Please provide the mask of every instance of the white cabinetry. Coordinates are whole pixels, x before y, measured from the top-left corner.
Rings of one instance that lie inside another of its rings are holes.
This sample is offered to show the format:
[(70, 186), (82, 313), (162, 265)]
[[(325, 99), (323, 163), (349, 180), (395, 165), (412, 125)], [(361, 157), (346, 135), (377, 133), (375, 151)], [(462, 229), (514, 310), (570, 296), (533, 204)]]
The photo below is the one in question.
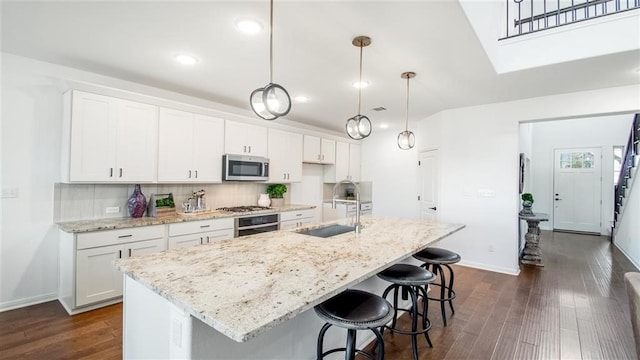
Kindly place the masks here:
[(224, 133), (224, 120), (198, 114), (165, 108), (161, 108), (159, 124), (159, 145), (158, 182), (195, 182), (208, 183), (221, 182)]
[(69, 313), (81, 312), (85, 306), (87, 310), (119, 301), (122, 294), (122, 273), (114, 268), (112, 263), (114, 259), (125, 258), (166, 250), (165, 229), (164, 225), (153, 226), (76, 234), (61, 233), (60, 254), (60, 282), (59, 299)]
[(315, 223), (317, 222), (314, 209), (306, 209), (304, 210), (299, 210), (295, 211), (283, 212), (280, 215), (280, 230), (286, 230), (295, 228)]
[[(335, 208), (332, 207), (332, 203), (325, 203), (323, 207), (323, 221), (332, 221), (340, 219), (349, 218), (354, 223), (356, 214), (356, 209), (357, 207), (355, 203), (342, 203), (338, 202)], [(360, 210), (360, 215), (372, 215), (372, 203), (368, 202), (366, 203), (361, 203)]]
[(329, 183), (335, 183), (346, 179), (355, 182), (360, 182), (360, 145), (341, 142), (336, 142), (335, 165), (324, 168), (324, 182)]
[(223, 219), (216, 219), (169, 224), (169, 235), (168, 246), (169, 250), (179, 248), (198, 245), (209, 244), (214, 242), (234, 238), (234, 218), (225, 218)]
[(64, 120), (65, 132), (63, 140), (63, 177), (70, 182), (122, 182), (127, 183), (156, 181), (156, 156), (158, 128), (158, 110), (156, 106), (79, 91), (72, 90), (64, 94)]
[(225, 153), (230, 154), (252, 155), (257, 156), (267, 157), (268, 152), (267, 145), (267, 128), (261, 126), (227, 120), (225, 123)]
[(336, 141), (309, 135), (304, 135), (304, 147), (303, 162), (309, 163), (330, 164), (335, 164), (335, 149)]
[(270, 161), (269, 166), (269, 182), (284, 182), (286, 183), (302, 181), (302, 163), (303, 141), (303, 136), (300, 134), (270, 128), (268, 131), (268, 156)]

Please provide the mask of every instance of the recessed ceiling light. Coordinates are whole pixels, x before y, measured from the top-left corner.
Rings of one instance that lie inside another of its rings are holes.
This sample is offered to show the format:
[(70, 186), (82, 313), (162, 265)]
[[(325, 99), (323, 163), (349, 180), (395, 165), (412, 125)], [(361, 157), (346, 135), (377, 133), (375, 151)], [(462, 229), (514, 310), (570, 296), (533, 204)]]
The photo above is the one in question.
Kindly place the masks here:
[(357, 88), (367, 88), (365, 87), (369, 86), (369, 82), (365, 81), (361, 81), (363, 82), (356, 82), (352, 83), (353, 86)]
[(305, 103), (309, 101), (309, 98), (305, 96), (296, 96), (292, 99), (295, 101), (299, 103)]
[(175, 56), (175, 60), (179, 63), (183, 65), (193, 65), (197, 63), (198, 61), (194, 56), (186, 54), (179, 54)]
[(384, 129), (390, 128), (389, 127), (389, 125), (385, 123), (381, 123), (380, 125), (379, 123), (379, 128)]
[(240, 19), (235, 22), (235, 24), (238, 30), (246, 34), (250, 35), (254, 35), (259, 33), (264, 29), (261, 23), (255, 20), (251, 19)]

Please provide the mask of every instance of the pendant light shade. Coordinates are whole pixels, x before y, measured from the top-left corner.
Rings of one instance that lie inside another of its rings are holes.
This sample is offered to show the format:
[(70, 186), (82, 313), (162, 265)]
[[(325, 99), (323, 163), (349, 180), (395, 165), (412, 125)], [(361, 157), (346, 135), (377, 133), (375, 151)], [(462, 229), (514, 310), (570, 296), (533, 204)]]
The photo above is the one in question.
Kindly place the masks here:
[(409, 80), (417, 75), (413, 72), (403, 72), (400, 77), (407, 80), (406, 91), (407, 96), (406, 97), (407, 100), (406, 105), (406, 122), (405, 131), (400, 132), (397, 140), (399, 148), (404, 150), (408, 150), (414, 147), (415, 143), (415, 136), (412, 132), (408, 130), (409, 104)]
[(274, 120), (279, 117), (287, 115), (291, 108), (291, 100), (289, 95), (285, 88), (280, 85), (273, 83), (273, 0), (270, 0), (270, 82), (265, 86), (257, 89), (252, 92), (250, 96), (250, 105), (252, 110), (260, 117), (266, 120)]
[[(348, 136), (356, 140), (360, 140), (368, 137), (371, 133), (372, 128), (371, 123), (368, 117), (364, 115), (361, 115), (361, 92), (362, 86), (360, 86), (358, 92), (358, 114), (348, 119), (345, 126)], [(371, 44), (371, 39), (366, 36), (359, 36), (353, 39), (352, 44), (360, 49), (359, 83), (362, 84), (362, 58), (363, 48)]]

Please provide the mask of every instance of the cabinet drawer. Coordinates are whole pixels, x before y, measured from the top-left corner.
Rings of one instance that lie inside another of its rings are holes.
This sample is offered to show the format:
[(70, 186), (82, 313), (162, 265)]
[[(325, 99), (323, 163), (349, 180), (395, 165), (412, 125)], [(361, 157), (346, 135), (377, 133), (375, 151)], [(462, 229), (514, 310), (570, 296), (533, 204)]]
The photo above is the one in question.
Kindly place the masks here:
[(292, 211), (286, 212), (282, 212), (280, 215), (280, 220), (281, 222), (286, 221), (305, 218), (309, 218), (314, 216), (314, 210), (312, 209), (306, 209), (304, 210)]
[(155, 226), (149, 226), (93, 232), (78, 234), (77, 237), (76, 250), (120, 244), (144, 240), (155, 239), (164, 237), (164, 225), (159, 225)]
[(215, 230), (232, 229), (234, 228), (234, 218), (225, 218), (223, 219), (216, 219), (197, 221), (178, 223), (169, 225), (169, 237), (174, 236), (198, 233), (202, 232), (206, 232)]

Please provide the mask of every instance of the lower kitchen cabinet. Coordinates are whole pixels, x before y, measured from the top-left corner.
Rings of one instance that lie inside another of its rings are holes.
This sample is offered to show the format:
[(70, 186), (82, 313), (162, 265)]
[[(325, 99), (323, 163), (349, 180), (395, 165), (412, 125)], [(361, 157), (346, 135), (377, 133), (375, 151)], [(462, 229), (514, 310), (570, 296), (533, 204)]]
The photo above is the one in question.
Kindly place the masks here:
[(234, 238), (234, 218), (226, 218), (224, 219), (217, 219), (178, 223), (169, 225), (169, 233), (168, 250), (198, 245), (210, 244), (214, 242)]
[(280, 215), (280, 230), (286, 230), (295, 228), (311, 224), (317, 222), (315, 216), (315, 209), (305, 209), (296, 211), (282, 212)]
[(113, 260), (141, 255), (166, 250), (165, 225), (153, 226), (75, 234), (61, 233), (60, 247), (59, 300), (68, 312), (72, 314), (92, 309), (120, 301), (123, 293), (122, 273), (114, 268)]

